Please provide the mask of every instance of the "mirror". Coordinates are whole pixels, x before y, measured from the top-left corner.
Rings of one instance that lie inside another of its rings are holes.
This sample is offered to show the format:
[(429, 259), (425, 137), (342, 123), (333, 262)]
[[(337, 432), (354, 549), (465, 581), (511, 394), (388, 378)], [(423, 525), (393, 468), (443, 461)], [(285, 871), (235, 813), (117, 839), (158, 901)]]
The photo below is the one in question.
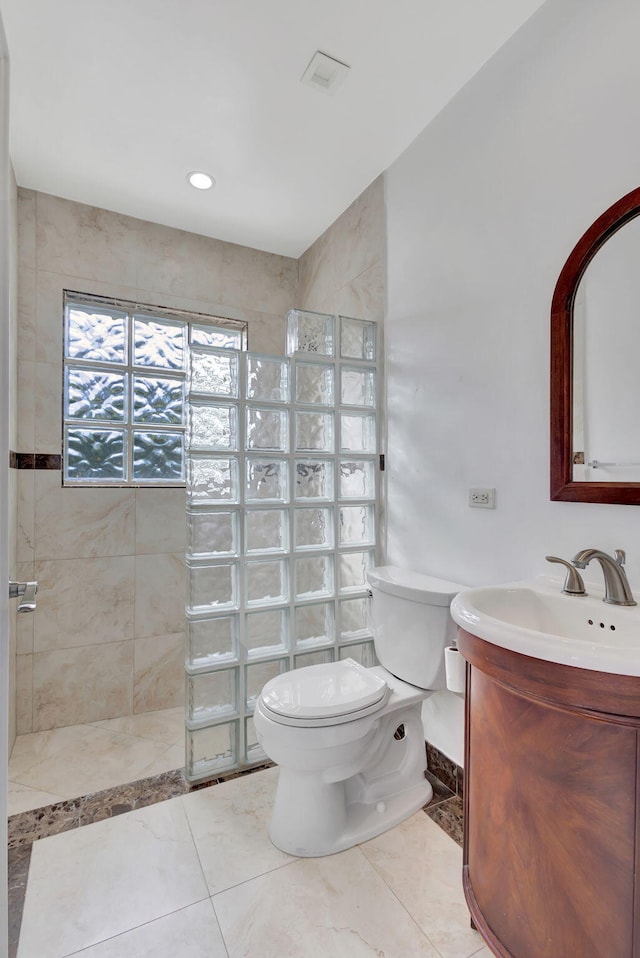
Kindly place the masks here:
[(551, 315), (551, 500), (640, 504), (640, 427), (637, 420), (640, 407), (640, 366), (625, 361), (628, 356), (640, 356), (640, 198), (640, 187), (622, 198), (597, 219), (576, 245), (560, 273), (553, 296)]

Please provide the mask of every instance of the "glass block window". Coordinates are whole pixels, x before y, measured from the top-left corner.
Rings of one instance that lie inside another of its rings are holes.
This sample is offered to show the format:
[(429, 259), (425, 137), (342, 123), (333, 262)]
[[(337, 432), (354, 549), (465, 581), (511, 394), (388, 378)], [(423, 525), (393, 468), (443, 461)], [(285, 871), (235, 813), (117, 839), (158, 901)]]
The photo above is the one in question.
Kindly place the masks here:
[(368, 615), (369, 601), (366, 573), (379, 559), (377, 532), (380, 494), (377, 405), (379, 393), (378, 330), (373, 322), (293, 309), (287, 319), (288, 356), (266, 356), (194, 343), (190, 351), (187, 507), (189, 525), (186, 670), (187, 680), (187, 777), (192, 781), (265, 760), (252, 720), (256, 699), (267, 680), (288, 670), (352, 657), (368, 667), (376, 662)]
[[(179, 485), (185, 482), (186, 383), (190, 346), (240, 351), (246, 347), (246, 324), (236, 321), (151, 307), (66, 291), (64, 296), (63, 477), (64, 485)], [(233, 442), (235, 408), (208, 410), (205, 406), (193, 421), (208, 449), (228, 450)], [(210, 389), (206, 368), (200, 371)]]

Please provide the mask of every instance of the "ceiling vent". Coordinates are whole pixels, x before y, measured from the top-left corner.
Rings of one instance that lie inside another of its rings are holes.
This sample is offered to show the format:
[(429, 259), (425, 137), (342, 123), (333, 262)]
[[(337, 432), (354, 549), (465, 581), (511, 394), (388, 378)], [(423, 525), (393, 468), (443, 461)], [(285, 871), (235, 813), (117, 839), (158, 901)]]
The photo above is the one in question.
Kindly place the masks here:
[(317, 50), (301, 78), (301, 82), (332, 96), (344, 80), (350, 68), (349, 66)]

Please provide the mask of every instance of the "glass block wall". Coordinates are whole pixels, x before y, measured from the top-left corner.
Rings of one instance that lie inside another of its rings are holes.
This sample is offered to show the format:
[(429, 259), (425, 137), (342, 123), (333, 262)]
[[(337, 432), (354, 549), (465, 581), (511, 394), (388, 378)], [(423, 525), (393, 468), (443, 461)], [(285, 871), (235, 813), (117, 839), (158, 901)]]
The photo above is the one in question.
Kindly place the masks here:
[(252, 716), (257, 696), (268, 679), (290, 669), (351, 656), (366, 666), (376, 664), (368, 622), (367, 568), (374, 564), (379, 487), (377, 441), (378, 342), (375, 323), (293, 309), (287, 317), (287, 358), (195, 345), (191, 349), (187, 473), (188, 548), (187, 627), (187, 777), (193, 781), (265, 759), (256, 739)]

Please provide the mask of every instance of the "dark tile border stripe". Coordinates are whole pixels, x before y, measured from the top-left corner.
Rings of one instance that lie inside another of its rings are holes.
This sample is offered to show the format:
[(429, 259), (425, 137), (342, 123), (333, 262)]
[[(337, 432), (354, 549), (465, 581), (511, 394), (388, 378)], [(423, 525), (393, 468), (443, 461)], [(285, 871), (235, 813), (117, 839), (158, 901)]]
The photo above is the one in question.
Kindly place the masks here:
[(433, 775), (447, 786), (453, 793), (461, 798), (464, 797), (464, 770), (454, 762), (437, 748), (426, 741), (427, 762), (428, 768)]
[(232, 772), (194, 784), (187, 781), (182, 770), (180, 769), (76, 798), (37, 808), (10, 816), (8, 820), (8, 848), (14, 848), (53, 835), (163, 801), (270, 767), (274, 764), (267, 762), (253, 767)]
[[(195, 784), (187, 781), (181, 769), (164, 773), (145, 779), (16, 814), (8, 818), (8, 847), (13, 848), (78, 827), (118, 815), (203, 788), (239, 777), (272, 766), (270, 761), (253, 767), (232, 772)], [(428, 766), (427, 776), (435, 790), (428, 809), (454, 798), (463, 798), (463, 780), (462, 769), (431, 745), (426, 743)]]
[(463, 842), (463, 808), (462, 799), (458, 796), (453, 796), (445, 801), (434, 805), (431, 804), (425, 807), (424, 811), (440, 828), (462, 848)]
[(8, 943), (9, 947), (8, 958), (16, 958), (24, 906), (32, 849), (32, 843), (18, 848), (10, 849), (8, 853), (8, 912), (9, 916)]
[(463, 804), (464, 776), (462, 768), (450, 759), (434, 746), (425, 742), (428, 768), (426, 775), (433, 788), (433, 798), (424, 808), (425, 813), (438, 825), (461, 847), (463, 842)]
[(62, 470), (62, 456), (55, 454), (21, 453), (10, 451), (9, 456), (10, 468), (32, 470)]

